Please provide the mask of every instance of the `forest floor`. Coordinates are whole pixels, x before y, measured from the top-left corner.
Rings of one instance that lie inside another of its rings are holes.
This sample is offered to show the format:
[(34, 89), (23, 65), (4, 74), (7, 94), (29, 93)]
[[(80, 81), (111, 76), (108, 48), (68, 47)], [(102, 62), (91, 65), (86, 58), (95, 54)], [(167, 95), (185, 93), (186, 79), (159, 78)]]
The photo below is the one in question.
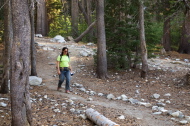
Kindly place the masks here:
[[(132, 69), (125, 71), (118, 71), (108, 70), (109, 79), (103, 80), (96, 78), (93, 56), (84, 57), (80, 56), (80, 51), (86, 49), (95, 49), (97, 46), (89, 46), (85, 44), (72, 42), (62, 43), (51, 42), (49, 38), (35, 38), (35, 40), (38, 44), (37, 55), (37, 71), (38, 77), (42, 78), (42, 86), (31, 86), (30, 90), (31, 94), (33, 123), (34, 126), (94, 126), (95, 124), (90, 120), (85, 118), (84, 113), (87, 108), (93, 108), (103, 115), (121, 126), (175, 126), (180, 125), (179, 120), (185, 120), (185, 117), (176, 118), (166, 113), (158, 114), (153, 114), (152, 106), (155, 106), (161, 103), (165, 109), (170, 111), (170, 113), (180, 111), (186, 116), (190, 116), (190, 85), (185, 84), (185, 76), (190, 68), (188, 60), (185, 63), (183, 59), (190, 60), (190, 55), (183, 54), (179, 54), (176, 52), (171, 52), (165, 55), (161, 55), (154, 59), (149, 59), (149, 69), (147, 78), (145, 79), (140, 78), (140, 69)], [(62, 91), (57, 91), (58, 76), (55, 67), (56, 58), (61, 53), (61, 48), (66, 46), (69, 48), (71, 63), (74, 73), (71, 84), (72, 90), (71, 94), (65, 93), (64, 88), (65, 81), (62, 87)], [(0, 126), (9, 126), (11, 122), (10, 101), (5, 99), (9, 98), (9, 94), (4, 95), (0, 93), (0, 103), (3, 102), (7, 104), (6, 108), (0, 106)], [(105, 97), (109, 94), (113, 94), (116, 98), (124, 94), (130, 99), (134, 99), (145, 103), (149, 103), (152, 105), (148, 107), (127, 101), (112, 99), (108, 99)], [(75, 84), (79, 84), (88, 91), (89, 93), (81, 91)], [(159, 94), (160, 98), (153, 98), (153, 94)], [(102, 93), (104, 95), (99, 97), (98, 93)], [(169, 94), (172, 96), (165, 96), (165, 94)], [(90, 93), (91, 92), (96, 92), (98, 94)], [(44, 50), (45, 47), (48, 50)], [(187, 126), (190, 124), (184, 124)], [(123, 119), (118, 117), (123, 117)]]

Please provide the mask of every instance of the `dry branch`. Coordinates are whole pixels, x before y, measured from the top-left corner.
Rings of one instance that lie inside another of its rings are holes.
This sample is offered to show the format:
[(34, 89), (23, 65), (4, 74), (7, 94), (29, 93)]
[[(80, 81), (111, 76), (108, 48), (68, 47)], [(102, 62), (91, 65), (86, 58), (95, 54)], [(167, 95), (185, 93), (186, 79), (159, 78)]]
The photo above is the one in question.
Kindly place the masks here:
[(75, 42), (79, 42), (85, 35), (89, 33), (89, 31), (93, 28), (96, 23), (96, 21), (94, 21), (81, 35), (75, 39), (74, 40)]
[(116, 122), (113, 122), (104, 116), (102, 115), (98, 112), (91, 108), (88, 108), (86, 111), (86, 113), (87, 117), (91, 120), (96, 124), (99, 126), (119, 126), (121, 125), (114, 123)]

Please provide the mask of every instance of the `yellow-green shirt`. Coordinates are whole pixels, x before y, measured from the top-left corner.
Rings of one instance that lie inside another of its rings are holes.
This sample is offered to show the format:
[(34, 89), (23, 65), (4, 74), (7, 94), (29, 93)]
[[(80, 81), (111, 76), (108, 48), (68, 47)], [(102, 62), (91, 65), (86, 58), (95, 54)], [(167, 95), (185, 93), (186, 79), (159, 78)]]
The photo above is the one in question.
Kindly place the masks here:
[(69, 61), (70, 61), (68, 56), (67, 55), (63, 55), (61, 59), (61, 62), (60, 59), (60, 54), (57, 58), (57, 62), (58, 60), (60, 63), (59, 66), (62, 67), (69, 67)]

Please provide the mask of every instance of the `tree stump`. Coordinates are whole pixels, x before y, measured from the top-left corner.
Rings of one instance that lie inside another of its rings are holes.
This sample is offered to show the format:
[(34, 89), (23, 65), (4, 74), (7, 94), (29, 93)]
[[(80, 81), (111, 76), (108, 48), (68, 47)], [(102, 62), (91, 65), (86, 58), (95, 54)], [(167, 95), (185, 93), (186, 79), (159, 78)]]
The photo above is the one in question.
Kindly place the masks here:
[(87, 117), (91, 120), (96, 124), (99, 126), (119, 126), (121, 125), (114, 123), (116, 122), (113, 122), (104, 116), (102, 115), (98, 112), (91, 108), (88, 108), (86, 111), (86, 113)]

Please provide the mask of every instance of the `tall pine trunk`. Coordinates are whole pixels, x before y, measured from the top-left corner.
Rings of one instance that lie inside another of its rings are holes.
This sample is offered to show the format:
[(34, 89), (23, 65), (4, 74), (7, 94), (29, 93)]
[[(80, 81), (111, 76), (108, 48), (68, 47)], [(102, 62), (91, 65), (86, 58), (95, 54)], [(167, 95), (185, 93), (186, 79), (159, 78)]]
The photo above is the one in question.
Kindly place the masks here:
[(11, 126), (25, 126), (32, 125), (31, 108), (30, 98), (29, 89), (29, 60), (30, 54), (29, 56), (30, 49), (31, 35), (31, 31), (30, 27), (31, 27), (29, 14), (28, 3), (27, 1), (19, 0), (12, 0), (11, 6), (12, 13), (12, 18), (13, 36), (13, 40), (11, 52), (11, 60), (10, 62), (12, 67), (11, 68), (11, 77), (10, 81), (11, 83), (10, 90), (11, 104), (12, 122)]
[(180, 53), (185, 53), (190, 54), (190, 42), (189, 44), (190, 40), (190, 8), (187, 8), (186, 12), (185, 13), (185, 18), (183, 24), (182, 30), (181, 33), (181, 38), (178, 51)]
[(76, 0), (71, 0), (71, 19), (72, 17), (71, 21), (72, 29), (72, 34), (73, 38), (77, 37), (78, 35), (78, 13), (79, 15), (78, 2), (80, 1)]
[(107, 77), (107, 64), (106, 47), (106, 41), (105, 30), (104, 13), (104, 0), (97, 0), (96, 6), (96, 10), (97, 16), (96, 14), (97, 22), (97, 47), (98, 45), (97, 54), (97, 77), (101, 79), (106, 79)]
[(147, 53), (146, 44), (145, 37), (144, 22), (144, 6), (142, 1), (139, 1), (139, 14), (140, 30), (140, 35), (141, 51), (142, 67), (141, 73), (141, 77), (144, 78), (147, 76), (148, 66), (147, 57)]
[[(11, 23), (12, 19), (11, 10), (10, 1), (8, 1), (6, 5), (5, 3), (4, 12), (4, 45), (5, 49), (4, 47), (3, 60), (3, 76), (2, 83), (1, 87), (0, 92), (1, 93), (5, 94), (9, 92), (8, 83), (9, 85), (10, 73), (10, 52), (11, 46), (13, 39), (12, 41), (13, 36), (12, 29), (12, 21)], [(6, 2), (5, 0), (4, 2)]]
[(30, 6), (31, 4), (30, 8), (31, 6), (30, 11), (30, 15), (31, 29), (31, 46), (30, 50), (31, 54), (30, 52), (31, 56), (31, 76), (37, 76), (36, 65), (36, 51), (34, 39), (35, 30), (34, 23), (34, 8), (35, 10), (34, 5), (34, 0), (30, 0)]

